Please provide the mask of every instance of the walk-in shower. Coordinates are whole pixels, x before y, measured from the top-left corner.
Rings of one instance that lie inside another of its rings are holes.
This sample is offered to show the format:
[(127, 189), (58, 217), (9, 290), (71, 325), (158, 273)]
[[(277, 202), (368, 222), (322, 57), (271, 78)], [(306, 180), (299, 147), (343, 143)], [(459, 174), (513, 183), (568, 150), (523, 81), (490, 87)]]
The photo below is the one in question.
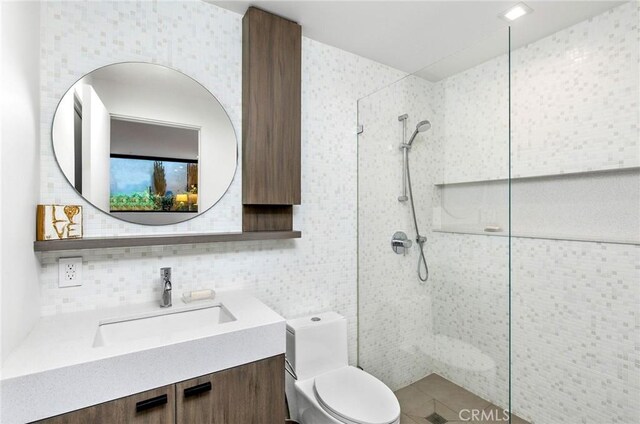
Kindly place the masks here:
[[(483, 423), (503, 421), (503, 409), (510, 408), (509, 247), (509, 69), (508, 32), (503, 30), (478, 45), (403, 78), (358, 100), (358, 122), (364, 129), (358, 137), (358, 365), (396, 391), (405, 423), (461, 422), (467, 420), (466, 410), (494, 414)], [(500, 56), (467, 69), (460, 67), (488, 48)], [(498, 227), (502, 232), (489, 232), (484, 229)]]
[[(403, 150), (403, 194), (397, 198), (401, 202), (410, 201), (411, 209), (419, 252), (417, 271), (418, 278), (423, 282), (427, 282), (429, 275), (429, 271), (428, 266), (424, 252), (424, 245), (427, 239), (420, 234), (418, 223), (416, 216), (415, 206), (410, 173), (409, 158), (409, 154), (412, 144), (419, 133), (427, 131), (431, 128), (431, 123), (427, 120), (420, 121), (417, 125), (409, 140), (406, 140), (406, 134), (408, 114), (403, 114), (397, 118), (402, 124), (403, 128), (402, 143), (400, 148)], [(424, 267), (424, 276), (421, 272)], [(409, 196), (407, 198), (407, 187)]]
[[(358, 124), (367, 129), (357, 137), (358, 167), (358, 365), (393, 389), (400, 403), (403, 424), (458, 422), (495, 423), (639, 423), (638, 330), (629, 324), (638, 317), (640, 232), (637, 218), (640, 214), (640, 122), (638, 116), (639, 69), (638, 22), (640, 11), (637, 2), (620, 2), (593, 16), (523, 43), (523, 34), (538, 25), (525, 17), (514, 26), (478, 38), (472, 45), (358, 99)], [(423, 283), (425, 268), (416, 279), (415, 261), (428, 270), (428, 283)], [(594, 2), (577, 2), (574, 11)], [(392, 253), (387, 240), (392, 234)]]

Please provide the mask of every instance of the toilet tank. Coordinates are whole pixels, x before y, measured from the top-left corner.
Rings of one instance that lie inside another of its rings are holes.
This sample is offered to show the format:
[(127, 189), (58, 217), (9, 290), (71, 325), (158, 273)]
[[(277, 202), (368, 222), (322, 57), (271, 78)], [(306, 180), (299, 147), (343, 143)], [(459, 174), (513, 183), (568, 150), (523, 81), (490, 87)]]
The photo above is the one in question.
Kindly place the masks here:
[(286, 348), (286, 355), (296, 372), (299, 381), (314, 377), (325, 372), (349, 365), (348, 364), (347, 320), (342, 316), (334, 312), (327, 312), (287, 321)]

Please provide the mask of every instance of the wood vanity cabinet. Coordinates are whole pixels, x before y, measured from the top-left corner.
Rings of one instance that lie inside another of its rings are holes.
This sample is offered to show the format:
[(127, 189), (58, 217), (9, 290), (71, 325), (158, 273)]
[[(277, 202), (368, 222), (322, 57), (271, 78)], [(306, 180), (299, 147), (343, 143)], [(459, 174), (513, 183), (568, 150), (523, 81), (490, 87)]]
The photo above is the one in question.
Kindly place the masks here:
[(122, 398), (36, 422), (40, 424), (107, 424), (124, 423), (147, 424), (173, 424), (175, 420), (175, 391), (174, 384)]
[(145, 392), (79, 410), (36, 422), (40, 424), (210, 424), (277, 424), (285, 422), (284, 373), (284, 354)]
[(282, 356), (278, 356), (179, 383), (176, 386), (176, 424), (262, 424), (285, 423), (284, 375), (284, 360)]

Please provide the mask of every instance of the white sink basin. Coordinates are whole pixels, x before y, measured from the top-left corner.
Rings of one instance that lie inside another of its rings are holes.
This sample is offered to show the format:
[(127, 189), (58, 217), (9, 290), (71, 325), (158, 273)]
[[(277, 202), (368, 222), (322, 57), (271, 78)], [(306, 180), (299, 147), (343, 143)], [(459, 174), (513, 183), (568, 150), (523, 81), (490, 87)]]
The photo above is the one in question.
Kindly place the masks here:
[(226, 323), (236, 321), (236, 318), (221, 304), (172, 311), (171, 309), (158, 311), (157, 313), (131, 317), (107, 320), (100, 322), (94, 340), (93, 347), (108, 346), (151, 338), (164, 339), (170, 339), (182, 333), (211, 328)]

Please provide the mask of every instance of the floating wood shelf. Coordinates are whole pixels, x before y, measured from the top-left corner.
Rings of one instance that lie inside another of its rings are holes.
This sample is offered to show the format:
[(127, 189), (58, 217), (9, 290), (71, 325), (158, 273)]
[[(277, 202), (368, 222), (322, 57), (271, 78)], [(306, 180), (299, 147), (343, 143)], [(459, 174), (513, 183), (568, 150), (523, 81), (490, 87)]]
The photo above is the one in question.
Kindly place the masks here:
[(119, 237), (89, 238), (62, 240), (34, 241), (34, 251), (40, 252), (51, 251), (78, 250), (113, 248), (169, 245), (192, 244), (225, 242), (271, 240), (290, 239), (301, 238), (301, 231), (261, 231), (257, 232), (201, 234), (152, 235)]

